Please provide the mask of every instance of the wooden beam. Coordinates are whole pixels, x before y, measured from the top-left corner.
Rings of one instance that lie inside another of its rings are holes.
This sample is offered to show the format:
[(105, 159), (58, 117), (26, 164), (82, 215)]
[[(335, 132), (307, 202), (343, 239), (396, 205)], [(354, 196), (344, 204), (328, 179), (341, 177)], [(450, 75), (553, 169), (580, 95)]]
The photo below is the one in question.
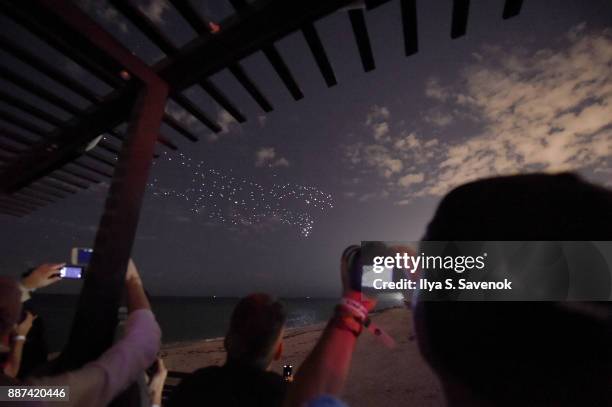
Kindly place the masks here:
[(143, 90), (136, 103), (109, 191), (94, 243), (93, 255), (86, 274), (70, 336), (58, 360), (61, 370), (75, 369), (96, 358), (112, 345), (117, 322), (117, 311), (123, 291), (126, 269), (131, 253), (156, 143), (158, 131), (163, 117), (168, 91), (167, 85), (161, 81), (150, 81)]

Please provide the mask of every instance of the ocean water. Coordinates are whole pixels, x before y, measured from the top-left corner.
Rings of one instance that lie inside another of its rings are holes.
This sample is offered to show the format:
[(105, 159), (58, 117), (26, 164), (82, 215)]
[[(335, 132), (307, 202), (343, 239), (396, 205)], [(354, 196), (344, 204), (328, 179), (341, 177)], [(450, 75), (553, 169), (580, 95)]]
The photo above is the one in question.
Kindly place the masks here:
[[(153, 310), (162, 329), (163, 335), (162, 339), (164, 343), (210, 339), (224, 336), (227, 329), (231, 313), (240, 298), (182, 297), (155, 297), (151, 299)], [(60, 351), (64, 343), (66, 343), (78, 300), (78, 296), (54, 295), (37, 294), (33, 300), (33, 306), (36, 312), (43, 321), (47, 338), (51, 352)], [(287, 327), (291, 328), (305, 326), (327, 320), (332, 315), (334, 306), (339, 299), (323, 298), (281, 298), (288, 312)], [(378, 297), (377, 310), (398, 306), (402, 306), (402, 298), (394, 294)]]

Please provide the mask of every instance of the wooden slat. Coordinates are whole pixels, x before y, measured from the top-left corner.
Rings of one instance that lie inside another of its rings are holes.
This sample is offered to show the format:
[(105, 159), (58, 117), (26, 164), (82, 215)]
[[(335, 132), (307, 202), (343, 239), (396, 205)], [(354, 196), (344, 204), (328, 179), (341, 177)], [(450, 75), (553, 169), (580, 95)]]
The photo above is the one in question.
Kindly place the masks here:
[(197, 39), (185, 47), (170, 60), (157, 63), (155, 68), (166, 81), (172, 84), (174, 89), (181, 90), (187, 88), (203, 78), (211, 76), (229, 65), (250, 55), (282, 38), (306, 24), (316, 20), (354, 2), (354, 0), (293, 0), (289, 1), (279, 0), (257, 0), (241, 11), (220, 23), (221, 31), (215, 35)]
[(61, 174), (58, 174), (57, 171), (47, 175), (47, 177), (61, 182), (68, 185), (73, 186), (80, 189), (86, 189), (90, 186), (88, 184), (78, 181), (73, 178), (65, 176)]
[(320, 38), (313, 23), (311, 23), (302, 27), (302, 32), (307, 43), (311, 51), (319, 69), (328, 87), (336, 85), (337, 81), (332, 67)]
[(37, 107), (26, 102), (19, 98), (13, 96), (1, 90), (0, 91), (0, 100), (1, 100), (12, 106), (53, 126), (57, 127), (62, 126), (63, 122), (56, 117)]
[(26, 137), (9, 129), (5, 128), (0, 128), (0, 137), (3, 137), (11, 140), (22, 145), (29, 146), (33, 146), (34, 142)]
[[(199, 38), (186, 45), (175, 55), (156, 64), (150, 69), (169, 85), (174, 92), (180, 92), (259, 50), (264, 46), (282, 38), (307, 23), (316, 20), (349, 4), (351, 0), (330, 0), (326, 1), (294, 0), (287, 2), (275, 0), (256, 0), (243, 14), (230, 16), (220, 23), (222, 30), (210, 38)], [(2, 10), (14, 14), (19, 14), (18, 20), (27, 22), (27, 27), (42, 38), (46, 36), (71, 58), (70, 53), (85, 58), (116, 79), (123, 68), (134, 74), (134, 78), (147, 77), (131, 58), (117, 51), (120, 45), (90, 18), (68, 2), (60, 2), (56, 8), (51, 0), (33, 2), (3, 2)], [(90, 140), (127, 119), (130, 111), (136, 100), (138, 87), (138, 80), (120, 81), (117, 91), (106, 97), (94, 108), (87, 111), (69, 126), (54, 134), (53, 142), (39, 143), (22, 156), (21, 160), (6, 169), (0, 181), (0, 190), (13, 191), (64, 165), (79, 155)], [(82, 67), (89, 68), (75, 59)]]
[[(271, 103), (266, 98), (251, 78), (247, 74), (242, 67), (239, 62), (227, 65), (230, 72), (265, 112), (269, 112), (273, 110)], [(206, 22), (201, 18), (188, 0), (171, 0), (171, 2), (180, 14), (197, 33), (203, 37), (207, 37), (211, 36), (210, 29)]]
[(294, 99), (295, 100), (301, 100), (304, 96), (300, 88), (287, 65), (274, 45), (270, 45), (262, 48), (262, 51), (267, 58), (278, 75), (287, 88)]
[(156, 25), (152, 23), (146, 15), (137, 7), (128, 1), (124, 0), (109, 0), (110, 4), (122, 13), (126, 17), (148, 38), (167, 55), (173, 55), (177, 50), (174, 44), (170, 41)]
[(248, 7), (248, 5), (247, 1), (243, 0), (229, 0), (231, 5), (238, 11), (239, 11), (247, 7)]
[[(157, 140), (157, 142), (168, 148), (172, 150), (177, 150), (178, 148), (169, 138), (159, 134)], [(125, 138), (123, 134), (121, 134), (114, 130), (107, 132), (114, 137), (122, 142), (123, 142)]]
[(37, 204), (18, 199), (13, 196), (9, 196), (3, 195), (0, 199), (0, 204), (6, 207), (11, 207), (16, 210), (20, 210), (21, 209), (30, 211), (34, 210), (39, 209), (42, 205)]
[(240, 112), (220, 89), (209, 79), (206, 79), (200, 82), (200, 86), (224, 109), (237, 121), (240, 123), (246, 122), (246, 117)]
[(375, 9), (376, 8), (384, 4), (389, 2), (391, 0), (365, 0), (366, 9), (369, 10)]
[[(128, 2), (121, 0), (111, 0), (111, 3), (133, 23), (148, 38), (167, 55), (172, 56), (178, 51), (177, 47), (170, 41), (156, 25), (152, 23), (148, 17), (143, 12), (133, 5)], [(222, 107), (226, 110), (239, 122), (243, 122), (246, 120), (244, 116), (238, 109), (208, 78), (200, 82), (200, 86)]]
[(37, 205), (42, 207), (54, 202), (56, 202), (50, 199), (45, 197), (41, 198), (40, 196), (33, 196), (24, 191), (20, 191), (13, 194), (11, 195), (19, 199), (23, 199), (30, 202), (37, 204)]
[(179, 13), (196, 32), (199, 36), (205, 34), (209, 32), (209, 28), (205, 22), (199, 17), (198, 13), (191, 4), (189, 0), (170, 0), (171, 3)]
[(364, 71), (368, 72), (375, 69), (375, 63), (370, 42), (363, 10), (359, 9), (350, 9), (348, 12), (352, 28), (354, 33), (363, 67)]
[(69, 102), (18, 74), (0, 65), (0, 77), (8, 81), (34, 95), (65, 111), (74, 115), (78, 115), (82, 112), (78, 108)]
[(466, 34), (467, 24), (469, 12), (469, 6), (470, 0), (453, 0), (452, 22), (451, 27), (451, 38), (454, 39), (458, 38)]
[(79, 171), (77, 171), (68, 167), (69, 168), (65, 167), (62, 168), (57, 171), (62, 172), (63, 172), (69, 175), (86, 181), (89, 182), (98, 184), (101, 183), (101, 180)]
[(16, 147), (10, 144), (6, 143), (5, 143), (0, 140), (0, 150), (2, 150), (9, 153), (16, 154), (23, 152), (23, 150)]
[(104, 140), (100, 140), (97, 145), (97, 147), (102, 149), (113, 154), (114, 155), (119, 155), (119, 154), (121, 150), (117, 147), (110, 143)]
[(32, 184), (27, 187), (23, 189), (30, 189), (35, 192), (44, 194), (58, 198), (64, 198), (67, 196), (62, 193), (58, 192), (56, 189), (50, 188), (46, 186), (37, 184)]
[(112, 173), (103, 170), (103, 169), (84, 163), (80, 161), (76, 160), (76, 161), (71, 162), (71, 165), (77, 166), (83, 169), (85, 169), (96, 174), (103, 176), (107, 178), (112, 178)]
[[(60, 19), (54, 18), (46, 8), (40, 6), (38, 2), (30, 2), (24, 1), (26, 7), (15, 7), (14, 2), (2, 1), (0, 5), (0, 10), (7, 16), (33, 33), (44, 42), (88, 70), (111, 87), (121, 87), (123, 82), (118, 75), (122, 68), (121, 64), (114, 60), (102, 50), (92, 45), (88, 38), (78, 35)], [(36, 20), (43, 17), (45, 24), (41, 24)]]
[(47, 177), (44, 178), (39, 180), (38, 182), (42, 185), (46, 187), (52, 188), (57, 190), (60, 191), (72, 194), (76, 194), (77, 190), (66, 186), (65, 185), (52, 180)]
[(28, 121), (14, 115), (6, 111), (0, 110), (0, 119), (12, 124), (13, 125), (30, 133), (38, 136), (44, 138), (48, 137), (48, 133), (47, 131)]
[(195, 142), (198, 141), (198, 137), (196, 136), (179, 123), (175, 118), (170, 115), (165, 114), (163, 118), (163, 122), (190, 140)]
[[(262, 51), (272, 66), (295, 100), (299, 100), (303, 98), (303, 94), (287, 65), (274, 45), (271, 42), (268, 46), (262, 47)], [(230, 2), (236, 11), (240, 13), (249, 8), (249, 4), (244, 0), (230, 0)]]
[(9, 204), (5, 204), (1, 202), (0, 203), (0, 212), (4, 214), (7, 214), (13, 216), (22, 217), (27, 215), (31, 213), (32, 210), (27, 209), (16, 206)]
[(160, 133), (158, 137), (157, 141), (171, 150), (175, 151), (179, 149), (178, 148), (177, 145), (172, 142), (168, 137)]
[(0, 213), (6, 215), (20, 218), (28, 215), (30, 213), (28, 212), (11, 210), (13, 209), (2, 207), (0, 204)]
[(273, 110), (273, 108), (271, 104), (263, 94), (261, 90), (257, 86), (254, 82), (246, 73), (242, 67), (238, 62), (227, 67), (230, 72), (245, 89), (251, 96), (264, 112), (269, 112)]
[(502, 17), (504, 19), (508, 19), (516, 16), (521, 13), (520, 12), (522, 7), (523, 0), (506, 0), (505, 3), (503, 12)]
[(189, 99), (181, 94), (173, 94), (172, 99), (184, 109), (200, 121), (213, 132), (218, 133), (222, 130), (220, 126), (206, 115), (206, 114)]
[(400, 4), (402, 20), (405, 55), (408, 56), (412, 55), (418, 52), (418, 40), (417, 17), (417, 9), (416, 0), (401, 0)]
[(4, 36), (0, 34), (0, 47), (23, 62), (31, 66), (42, 73), (80, 96), (95, 104), (99, 99), (95, 93), (77, 81), (66, 75), (62, 70), (58, 69), (50, 64), (44, 59), (37, 56), (31, 53), (25, 49), (15, 44)]
[(89, 151), (84, 155), (88, 157), (89, 157), (114, 169), (114, 168), (116, 164), (116, 160), (112, 160), (97, 152), (93, 151)]
[(57, 202), (57, 200), (40, 193), (37, 193), (27, 188), (25, 188), (20, 190), (17, 194), (19, 194), (43, 201), (49, 203), (53, 203)]

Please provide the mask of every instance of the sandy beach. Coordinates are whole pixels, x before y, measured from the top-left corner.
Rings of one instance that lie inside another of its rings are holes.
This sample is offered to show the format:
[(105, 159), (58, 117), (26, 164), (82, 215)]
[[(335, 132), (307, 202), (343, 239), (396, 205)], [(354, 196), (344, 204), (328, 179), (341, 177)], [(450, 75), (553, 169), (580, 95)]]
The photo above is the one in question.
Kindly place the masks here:
[[(379, 312), (371, 318), (397, 341), (397, 347), (391, 350), (385, 347), (370, 334), (364, 331), (358, 342), (343, 398), (352, 407), (379, 406), (443, 406), (443, 399), (439, 384), (435, 376), (420, 356), (412, 327), (410, 311), (397, 308)], [(224, 364), (225, 356), (222, 339), (205, 341), (167, 344), (162, 347), (162, 354), (169, 370), (185, 372), (190, 372), (198, 368), (214, 364)], [(300, 365), (319, 337), (325, 324), (318, 324), (302, 328), (287, 330), (285, 337), (285, 353), (282, 360), (274, 363), (273, 370), (281, 373), (283, 364), (292, 364), (295, 369)]]

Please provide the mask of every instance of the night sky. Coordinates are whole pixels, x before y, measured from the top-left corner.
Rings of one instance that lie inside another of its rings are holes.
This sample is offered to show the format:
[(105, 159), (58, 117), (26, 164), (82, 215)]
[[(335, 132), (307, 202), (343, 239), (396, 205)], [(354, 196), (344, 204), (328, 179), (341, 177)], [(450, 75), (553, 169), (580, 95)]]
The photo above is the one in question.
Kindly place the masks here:
[[(496, 174), (575, 170), (594, 182), (612, 184), (612, 2), (605, 0), (525, 1), (520, 16), (502, 21), (503, 0), (472, 0), (466, 37), (450, 40), (451, 1), (418, 1), (419, 53), (405, 58), (398, 0), (365, 13), (377, 69), (364, 74), (346, 11), (339, 11), (315, 23), (337, 76), (338, 85), (328, 89), (300, 32), (293, 34), (276, 43), (306, 97), (296, 103), (260, 51), (240, 62), (276, 109), (266, 115), (227, 70), (210, 77), (246, 115), (247, 123), (239, 124), (198, 87), (189, 88), (184, 94), (222, 125), (223, 131), (215, 135), (171, 102), (166, 110), (200, 137), (195, 144), (163, 125), (161, 130), (180, 147), (177, 153), (158, 146), (159, 155), (153, 167), (133, 253), (148, 290), (154, 295), (235, 296), (261, 290), (284, 296), (333, 296), (339, 291), (338, 270), (340, 252), (346, 245), (364, 240), (419, 240), (442, 195), (455, 185)], [(22, 219), (0, 215), (1, 273), (16, 275), (37, 263), (69, 260), (71, 246), (92, 246), (108, 184), (94, 186)], [(105, 1), (83, 0), (76, 3), (150, 65), (165, 56)], [(0, 20), (3, 34), (48, 60), (101, 95), (111, 89), (83, 69), (42, 44), (3, 15)], [(160, 0), (134, 1), (180, 47), (196, 35), (175, 11)], [(82, 108), (87, 102), (0, 51), (3, 64), (55, 90)], [(220, 22), (234, 11), (227, 1), (193, 1), (206, 19)], [(70, 116), (0, 79), (5, 90), (65, 119)], [(65, 281), (52, 288), (49, 292), (78, 292), (78, 283)], [(46, 128), (44, 124), (1, 103), (3, 108)], [(26, 134), (3, 121), (2, 126)]]

